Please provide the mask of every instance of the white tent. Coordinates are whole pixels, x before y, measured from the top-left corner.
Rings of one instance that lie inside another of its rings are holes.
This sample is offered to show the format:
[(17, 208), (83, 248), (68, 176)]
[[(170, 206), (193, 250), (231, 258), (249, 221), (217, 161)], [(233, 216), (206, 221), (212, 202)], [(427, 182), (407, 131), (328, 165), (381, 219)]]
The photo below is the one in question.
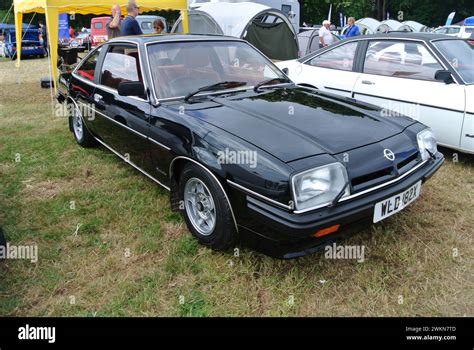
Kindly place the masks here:
[(243, 2), (241, 3), (207, 3), (200, 6), (197, 11), (204, 12), (206, 13), (214, 19), (222, 30), (224, 35), (237, 37), (241, 37), (248, 23), (259, 13), (270, 8), (260, 4), (249, 2)]
[[(189, 32), (196, 34), (207, 34), (224, 35), (242, 38), (248, 41), (272, 59), (283, 60), (297, 58), (298, 54), (298, 46), (296, 33), (292, 24), (284, 13), (276, 9), (256, 3), (248, 2), (231, 3), (223, 2), (211, 2), (209, 3), (204, 3), (195, 9), (189, 10), (188, 16), (189, 20)], [(181, 16), (173, 26), (172, 33), (178, 33), (182, 31), (181, 20)]]
[(414, 32), (427, 32), (429, 31), (428, 27), (418, 22), (414, 21), (406, 21), (401, 24), (409, 26), (412, 30)]
[[(371, 18), (363, 18), (358, 20), (354, 23), (359, 27), (360, 33), (361, 35), (365, 35), (372, 34), (376, 33), (377, 28), (380, 26), (381, 22), (375, 19)], [(341, 31), (344, 36), (346, 32), (348, 27), (347, 26)]]
[(383, 20), (380, 25), (377, 27), (376, 32), (382, 32), (394, 31), (399, 30), (400, 27), (402, 27), (402, 23), (398, 21), (394, 20)]

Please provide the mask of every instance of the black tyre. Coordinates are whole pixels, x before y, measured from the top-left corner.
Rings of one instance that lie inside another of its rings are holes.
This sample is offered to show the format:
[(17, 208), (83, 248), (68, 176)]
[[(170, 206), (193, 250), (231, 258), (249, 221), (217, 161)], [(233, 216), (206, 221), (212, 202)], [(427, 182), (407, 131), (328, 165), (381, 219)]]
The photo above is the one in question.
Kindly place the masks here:
[(200, 167), (194, 164), (188, 164), (184, 168), (180, 176), (179, 183), (179, 193), (184, 205), (183, 215), (190, 232), (198, 239), (199, 243), (209, 247), (215, 250), (225, 250), (235, 245), (238, 240), (232, 213), (227, 199), (220, 186), (211, 175)]
[(76, 106), (74, 108), (70, 108), (71, 114), (69, 117), (69, 121), (71, 128), (71, 130), (77, 143), (81, 146), (87, 148), (96, 146), (97, 142), (89, 131), (87, 127), (84, 122), (83, 118), (79, 110), (78, 110)]

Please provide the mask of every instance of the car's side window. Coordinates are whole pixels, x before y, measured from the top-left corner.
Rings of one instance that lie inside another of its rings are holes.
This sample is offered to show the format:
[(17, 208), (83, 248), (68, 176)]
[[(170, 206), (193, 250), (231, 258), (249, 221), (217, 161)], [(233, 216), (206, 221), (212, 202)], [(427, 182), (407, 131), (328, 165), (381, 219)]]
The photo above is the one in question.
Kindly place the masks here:
[(142, 78), (138, 49), (136, 45), (115, 44), (117, 45), (111, 45), (105, 56), (101, 71), (100, 84), (109, 87), (116, 90), (121, 82), (139, 81), (143, 81)]
[(433, 81), (437, 70), (444, 69), (422, 43), (412, 42), (403, 42), (388, 40), (386, 41), (374, 41), (370, 42), (366, 55), (364, 63), (364, 73), (394, 77)]
[(311, 40), (310, 47), (310, 51), (308, 52), (314, 52), (320, 48), (319, 45), (320, 44), (319, 40), (319, 36), (314, 36)]
[(348, 71), (352, 71), (356, 49), (358, 42), (351, 42), (337, 47), (322, 54), (314, 58), (308, 62), (311, 66), (341, 70)]
[(99, 48), (90, 56), (83, 62), (80, 65), (76, 71), (77, 74), (82, 77), (88, 80), (93, 81), (94, 81), (94, 74), (97, 62), (100, 52), (101, 48)]

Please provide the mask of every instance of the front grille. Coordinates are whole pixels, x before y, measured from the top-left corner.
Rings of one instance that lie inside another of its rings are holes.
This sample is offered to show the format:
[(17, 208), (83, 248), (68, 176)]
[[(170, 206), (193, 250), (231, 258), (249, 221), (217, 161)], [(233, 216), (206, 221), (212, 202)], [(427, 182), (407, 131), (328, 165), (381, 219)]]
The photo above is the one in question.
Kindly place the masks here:
[(412, 155), (397, 163), (397, 168), (399, 173), (401, 174), (410, 169), (418, 163), (418, 159), (419, 153), (417, 150), (416, 152), (412, 154)]
[(371, 173), (361, 176), (352, 179), (352, 184), (353, 188), (366, 183), (371, 182), (382, 177), (393, 175), (393, 167), (387, 167), (387, 168)]
[(419, 163), (420, 159), (418, 149), (410, 155), (398, 161), (391, 166), (385, 168), (379, 169), (373, 172), (365, 174), (352, 178), (351, 182), (353, 194), (363, 190), (376, 186), (393, 179), (403, 174), (411, 169)]

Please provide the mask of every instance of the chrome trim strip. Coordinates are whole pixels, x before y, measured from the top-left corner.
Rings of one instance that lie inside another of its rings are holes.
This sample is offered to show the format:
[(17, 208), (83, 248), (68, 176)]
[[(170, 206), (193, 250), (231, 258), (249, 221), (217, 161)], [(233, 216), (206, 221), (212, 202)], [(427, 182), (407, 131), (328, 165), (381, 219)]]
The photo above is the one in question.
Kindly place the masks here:
[(200, 163), (188, 157), (184, 156), (176, 156), (170, 163), (169, 170), (169, 174), (170, 178), (173, 176), (172, 167), (176, 159), (185, 159), (192, 162), (197, 165), (201, 167), (203, 169), (215, 180), (222, 191), (229, 205), (229, 206), (234, 223), (237, 234), (239, 232), (237, 223), (232, 206), (232, 205), (228, 197), (226, 192), (223, 187), (221, 183), (213, 173), (208, 169)]
[(282, 203), (262, 195), (249, 189), (230, 180), (226, 180), (230, 185), (239, 189), (245, 192), (250, 195), (257, 197), (266, 201), (272, 204), (276, 205), (285, 209), (289, 210), (293, 209), (288, 205), (286, 205)]
[(80, 104), (85, 106), (86, 107), (99, 114), (111, 121), (119, 125), (141, 137), (146, 139), (156, 144), (169, 151), (171, 150), (171, 148), (155, 140), (150, 137), (135, 130), (124, 124), (117, 121), (103, 113), (95, 109), (80, 101), (79, 102)]
[(145, 175), (160, 185), (167, 190), (170, 191), (170, 188), (162, 183), (151, 175), (139, 167), (116, 151), (98, 138), (94, 137), (98, 142), (111, 151), (120, 158), (128, 164), (132, 165), (132, 166)]
[(160, 146), (165, 149), (169, 151), (171, 150), (171, 148), (157, 141), (150, 137), (148, 137), (148, 140), (157, 145)]
[(74, 70), (72, 73), (71, 73), (73, 77), (80, 81), (89, 85), (91, 85), (95, 87), (98, 86), (95, 83), (76, 74)]

